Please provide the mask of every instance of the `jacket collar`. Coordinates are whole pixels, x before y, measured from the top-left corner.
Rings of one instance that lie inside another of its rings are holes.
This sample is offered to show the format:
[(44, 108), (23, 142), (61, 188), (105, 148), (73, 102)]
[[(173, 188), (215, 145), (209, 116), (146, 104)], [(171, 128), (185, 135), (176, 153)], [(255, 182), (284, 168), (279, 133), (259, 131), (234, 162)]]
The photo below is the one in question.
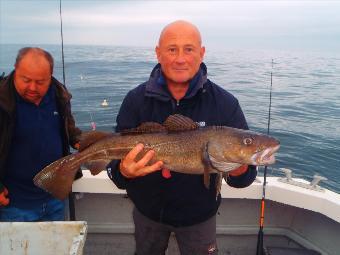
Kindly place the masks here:
[[(172, 97), (170, 93), (167, 88), (164, 77), (161, 70), (161, 65), (157, 64), (152, 71), (148, 80), (146, 86), (145, 96), (154, 97), (162, 101), (169, 101)], [(185, 99), (191, 98), (195, 96), (203, 87), (207, 80), (207, 69), (206, 65), (202, 62), (198, 71), (191, 81), (190, 80), (190, 85), (188, 90), (184, 98)]]
[(12, 114), (14, 112), (15, 106), (15, 89), (13, 79), (14, 75), (14, 71), (12, 71), (9, 75), (2, 80), (0, 87), (0, 108), (4, 110), (6, 112), (10, 114)]

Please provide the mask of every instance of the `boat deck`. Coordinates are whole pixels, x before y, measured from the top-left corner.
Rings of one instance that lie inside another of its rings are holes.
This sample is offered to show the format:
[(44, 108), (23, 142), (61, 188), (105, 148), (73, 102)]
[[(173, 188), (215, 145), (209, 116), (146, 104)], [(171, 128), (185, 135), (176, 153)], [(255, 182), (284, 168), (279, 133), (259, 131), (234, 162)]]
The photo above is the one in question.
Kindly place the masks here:
[[(268, 249), (268, 254), (276, 255), (281, 254), (277, 247), (285, 248), (288, 255), (288, 248), (292, 254), (307, 254), (308, 250), (327, 255), (340, 255), (340, 248), (337, 244), (340, 233), (340, 195), (336, 193), (326, 190), (322, 192), (310, 190), (280, 182), (277, 177), (269, 177), (266, 192), (267, 201), (265, 215), (264, 244)], [(76, 219), (87, 221), (89, 229), (85, 246), (85, 254), (134, 254), (134, 228), (131, 216), (133, 205), (126, 195), (125, 190), (119, 190), (108, 178), (104, 172), (97, 176), (91, 176), (90, 172), (85, 171), (84, 177), (74, 183), (73, 187), (76, 197), (75, 203), (76, 213)], [(256, 250), (260, 204), (262, 188), (262, 178), (259, 178), (258, 182), (254, 182), (250, 187), (243, 189), (230, 188), (225, 182), (222, 187), (222, 202), (217, 217), (217, 240), (220, 254), (237, 255), (253, 255)], [(167, 254), (172, 255), (180, 254), (174, 236), (171, 236)], [(295, 253), (300, 250), (306, 253)]]

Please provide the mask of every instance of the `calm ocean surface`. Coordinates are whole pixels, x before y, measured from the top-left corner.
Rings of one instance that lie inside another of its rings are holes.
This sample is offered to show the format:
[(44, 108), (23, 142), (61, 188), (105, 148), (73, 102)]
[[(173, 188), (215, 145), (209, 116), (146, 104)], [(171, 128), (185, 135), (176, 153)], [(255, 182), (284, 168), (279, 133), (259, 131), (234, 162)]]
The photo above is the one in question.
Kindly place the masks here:
[[(239, 100), (248, 121), (249, 126), (253, 130), (265, 133), (267, 128), (269, 99), (270, 73), (273, 72), (273, 89), (270, 133), (281, 141), (281, 148), (277, 156), (277, 163), (272, 167), (268, 168), (270, 175), (281, 175), (279, 168), (288, 168), (293, 170), (293, 176), (311, 180), (314, 174), (319, 174), (329, 179), (322, 185), (332, 190), (340, 193), (340, 54), (290, 52), (250, 50), (235, 50), (213, 51), (207, 49), (205, 61), (208, 67), (209, 78), (235, 95)], [(73, 46), (65, 45), (65, 51), (66, 85), (73, 95), (72, 107), (78, 126), (83, 129), (91, 130), (91, 121), (95, 122), (98, 130), (113, 130), (117, 113), (123, 98), (128, 91), (146, 80), (156, 61), (152, 48), (142, 48), (99, 46)], [(17, 51), (22, 45), (0, 45), (0, 72), (11, 72)], [(55, 77), (62, 82), (61, 50), (59, 45), (39, 45), (52, 53), (55, 58)], [(105, 98), (110, 105), (104, 109), (100, 104)], [(271, 63), (274, 58), (273, 70)]]

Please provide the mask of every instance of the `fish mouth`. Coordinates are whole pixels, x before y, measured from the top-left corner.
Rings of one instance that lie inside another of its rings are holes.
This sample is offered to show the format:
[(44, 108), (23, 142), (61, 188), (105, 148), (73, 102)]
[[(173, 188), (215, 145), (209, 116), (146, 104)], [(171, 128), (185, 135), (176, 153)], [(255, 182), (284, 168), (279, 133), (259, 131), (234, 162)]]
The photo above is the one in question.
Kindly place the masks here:
[(275, 156), (274, 154), (279, 150), (280, 146), (281, 145), (277, 145), (273, 147), (270, 147), (262, 151), (255, 153), (251, 158), (253, 166), (254, 165), (269, 165), (275, 163)]

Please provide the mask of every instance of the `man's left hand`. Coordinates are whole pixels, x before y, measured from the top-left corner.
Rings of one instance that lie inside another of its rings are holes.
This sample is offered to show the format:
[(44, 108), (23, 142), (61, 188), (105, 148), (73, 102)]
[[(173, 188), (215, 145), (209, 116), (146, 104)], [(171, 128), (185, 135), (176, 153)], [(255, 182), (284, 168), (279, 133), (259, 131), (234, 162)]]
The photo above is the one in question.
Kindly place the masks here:
[(78, 150), (79, 150), (80, 146), (80, 145), (79, 141), (78, 143), (74, 144), (74, 148)]
[(9, 203), (10, 202), (8, 196), (7, 198), (8, 194), (8, 191), (6, 187), (3, 187), (2, 191), (0, 193), (0, 206), (7, 206)]

